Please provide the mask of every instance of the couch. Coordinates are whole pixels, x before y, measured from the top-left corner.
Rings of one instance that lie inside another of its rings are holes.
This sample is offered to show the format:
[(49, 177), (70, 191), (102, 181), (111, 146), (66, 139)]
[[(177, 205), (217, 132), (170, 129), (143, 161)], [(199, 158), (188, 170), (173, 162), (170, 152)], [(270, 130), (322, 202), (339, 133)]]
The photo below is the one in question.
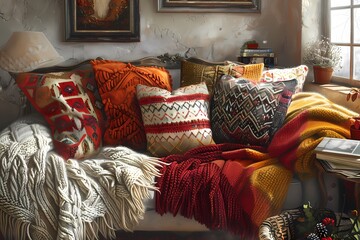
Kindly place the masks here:
[[(169, 132), (184, 126), (161, 129), (145, 120), (154, 118), (153, 104), (148, 109), (146, 104), (166, 99), (162, 93), (183, 86), (191, 89), (197, 80), (186, 81), (184, 63), (187, 59), (168, 57), (146, 58), (129, 63), (97, 59), (73, 66), (38, 69), (32, 72), (16, 74), (17, 83), (31, 103), (32, 113), (19, 119), (1, 132), (0, 160), (2, 165), (0, 191), (2, 202), (0, 209), (2, 223), (0, 229), (6, 239), (24, 239), (29, 236), (34, 239), (95, 239), (98, 234), (113, 239), (116, 231), (195, 231), (224, 230), (251, 239), (257, 236), (256, 228), (268, 217), (277, 214), (282, 210), (295, 208), (310, 201), (313, 206), (326, 206), (336, 211), (341, 203), (339, 182), (335, 177), (326, 174), (320, 179), (314, 164), (313, 149), (323, 136), (348, 137), (349, 117), (356, 114), (331, 102), (319, 94), (300, 92), (306, 76), (301, 74), (302, 82), (294, 81), (291, 105), (286, 105), (284, 118), (271, 136), (255, 140), (249, 144), (224, 139), (216, 143), (202, 130), (183, 139), (171, 146), (173, 139), (168, 137), (164, 144), (157, 142)], [(131, 76), (125, 84), (130, 84), (141, 75), (149, 85), (137, 86), (138, 99), (129, 105), (129, 114), (133, 114), (133, 104), (139, 104), (142, 116), (140, 123), (145, 130), (145, 149), (142, 136), (137, 136), (129, 125), (121, 140), (111, 138), (119, 134), (116, 130), (129, 123), (114, 110), (115, 103), (125, 101), (133, 93), (118, 87), (121, 83), (109, 81), (119, 77), (119, 71), (112, 71), (120, 65), (122, 69), (136, 69), (121, 76)], [(230, 68), (228, 77), (261, 78), (264, 83), (277, 82), (276, 89), (298, 76), (289, 76), (289, 69), (281, 70), (287, 77), (274, 78), (274, 72), (262, 70), (260, 74), (241, 65), (241, 71)], [(218, 81), (221, 68), (235, 63), (209, 63), (205, 61), (192, 59), (197, 73), (203, 77), (209, 66), (216, 74), (209, 74)], [(82, 104), (67, 108), (48, 100), (56, 93), (58, 103), (79, 98)], [(86, 71), (74, 76), (71, 70), (83, 66), (91, 67), (93, 75)], [(80, 131), (63, 134), (59, 129), (67, 129), (69, 120)], [(198, 85), (192, 92), (202, 96), (203, 86)], [(87, 123), (80, 129), (81, 123), (71, 120), (83, 117)], [(178, 98), (167, 102), (179, 103), (186, 92), (181, 92)], [(194, 125), (212, 130), (210, 126), (202, 121)], [(216, 95), (216, 81), (204, 88), (211, 89)], [(202, 140), (195, 146), (192, 138), (198, 139), (200, 131)], [(213, 97), (207, 97), (208, 101), (205, 110), (213, 103)], [(63, 80), (55, 84), (61, 91), (49, 84), (59, 79)], [(198, 70), (198, 66), (205, 66), (201, 74)], [(106, 109), (107, 115), (95, 108)], [(216, 129), (219, 138), (225, 135)], [(86, 111), (73, 111), (77, 107)], [(261, 147), (261, 140), (268, 143)], [(164, 80), (164, 74), (171, 79)], [(72, 97), (76, 88), (76, 98)], [(109, 125), (109, 119), (115, 120)], [(101, 80), (94, 83), (94, 78)], [(150, 86), (155, 81), (157, 86)], [(150, 73), (148, 67), (153, 68)]]

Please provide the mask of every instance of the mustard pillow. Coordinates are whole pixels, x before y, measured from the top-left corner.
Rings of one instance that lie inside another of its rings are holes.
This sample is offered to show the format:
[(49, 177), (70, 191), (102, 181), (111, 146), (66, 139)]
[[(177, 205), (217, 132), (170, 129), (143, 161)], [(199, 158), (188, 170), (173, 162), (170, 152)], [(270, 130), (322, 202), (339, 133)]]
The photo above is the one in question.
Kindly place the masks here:
[(264, 67), (264, 63), (254, 64), (239, 64), (232, 62), (228, 61), (220, 62), (211, 62), (196, 58), (189, 58), (181, 61), (181, 65), (180, 84), (181, 87), (200, 83), (201, 82), (205, 82), (208, 88), (210, 96), (211, 94), (212, 96), (214, 87), (217, 81), (221, 76), (226, 75), (230, 75), (236, 77), (240, 77), (248, 79), (255, 82), (259, 81)]

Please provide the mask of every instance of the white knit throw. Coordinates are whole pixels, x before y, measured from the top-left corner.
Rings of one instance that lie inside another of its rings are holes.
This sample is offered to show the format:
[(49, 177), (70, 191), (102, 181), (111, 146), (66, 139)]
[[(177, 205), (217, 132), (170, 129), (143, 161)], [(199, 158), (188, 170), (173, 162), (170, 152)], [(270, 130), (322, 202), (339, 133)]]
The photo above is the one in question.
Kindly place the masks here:
[(6, 239), (55, 239), (98, 239), (99, 232), (106, 238), (115, 238), (115, 230), (131, 231), (143, 217), (145, 211), (144, 200), (150, 197), (150, 191), (155, 191), (154, 177), (159, 175), (159, 167), (163, 166), (159, 159), (137, 153), (125, 147), (105, 147), (94, 159), (81, 161), (73, 160), (65, 161), (53, 151), (52, 141), (48, 128), (42, 123), (36, 123), (36, 118), (26, 118), (17, 121), (0, 133), (0, 230)]

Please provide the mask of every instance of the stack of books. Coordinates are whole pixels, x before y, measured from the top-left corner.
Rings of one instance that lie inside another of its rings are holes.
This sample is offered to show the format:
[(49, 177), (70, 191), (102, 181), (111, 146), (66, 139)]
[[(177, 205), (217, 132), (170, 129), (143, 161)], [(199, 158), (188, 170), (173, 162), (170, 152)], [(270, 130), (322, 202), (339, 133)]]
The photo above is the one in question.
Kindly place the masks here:
[(317, 158), (322, 165), (326, 171), (338, 173), (348, 178), (360, 178), (360, 142), (359, 140), (332, 138), (325, 137), (318, 145), (314, 150)]
[(276, 64), (276, 60), (275, 55), (272, 49), (270, 48), (258, 48), (254, 49), (244, 48), (240, 48), (240, 53), (238, 57), (238, 61), (247, 64), (260, 63), (264, 63), (265, 67), (271, 68), (275, 66)]

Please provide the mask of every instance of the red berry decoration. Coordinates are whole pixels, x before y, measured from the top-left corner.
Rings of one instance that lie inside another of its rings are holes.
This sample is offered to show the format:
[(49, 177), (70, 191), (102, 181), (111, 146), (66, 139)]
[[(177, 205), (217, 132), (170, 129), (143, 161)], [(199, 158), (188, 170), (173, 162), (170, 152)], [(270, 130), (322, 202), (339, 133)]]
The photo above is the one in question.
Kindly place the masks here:
[(329, 225), (334, 226), (335, 221), (333, 220), (335, 219), (330, 218), (326, 217), (328, 218), (324, 218), (322, 221), (322, 222), (325, 226)]

